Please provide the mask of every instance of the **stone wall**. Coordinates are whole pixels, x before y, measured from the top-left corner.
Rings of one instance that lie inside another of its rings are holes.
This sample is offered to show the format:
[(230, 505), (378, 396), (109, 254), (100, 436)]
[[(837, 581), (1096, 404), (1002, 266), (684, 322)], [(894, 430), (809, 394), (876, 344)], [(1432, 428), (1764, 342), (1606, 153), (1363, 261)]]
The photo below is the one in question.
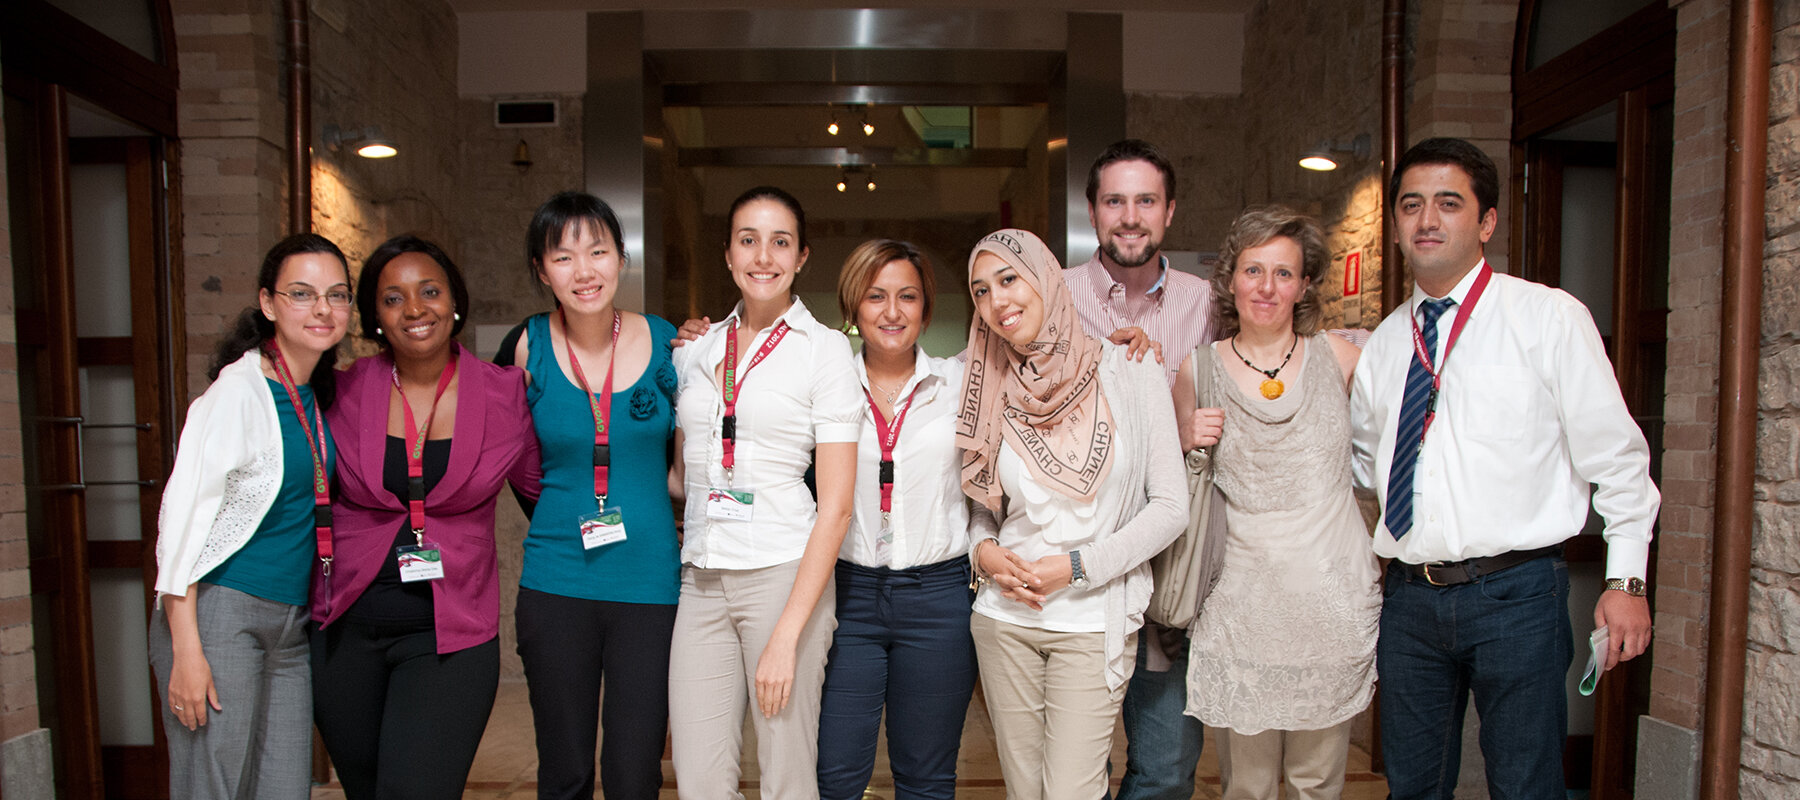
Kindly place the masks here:
[(1800, 685), (1800, 110), (1800, 3), (1777, 3), (1774, 54), (1771, 75), (1770, 129), (1760, 376), (1756, 498), (1757, 523), (1753, 535), (1746, 710), (1740, 779), (1741, 795), (1748, 800), (1768, 800), (1800, 794), (1800, 700), (1795, 692)]
[[(8, 187), (4, 138), (0, 136), (0, 743), (39, 728), (39, 714), (33, 641), (28, 548), (26, 538), (24, 476), (18, 395), (18, 362), (14, 311)], [(0, 110), (0, 130), (4, 130), (4, 115)]]
[[(1284, 203), (1320, 219), (1333, 260), (1321, 288), (1328, 327), (1372, 327), (1380, 320), (1380, 224), (1381, 214), (1380, 161), (1372, 152), (1380, 134), (1380, 0), (1360, 0), (1324, 5), (1286, 0), (1272, 0), (1248, 12), (1245, 28), (1244, 92), (1238, 118), (1243, 137), (1242, 204)], [(1372, 154), (1360, 160), (1340, 154), (1338, 170), (1322, 173), (1305, 170), (1296, 164), (1303, 153), (1322, 142), (1346, 143), (1362, 133), (1368, 135)], [(1361, 254), (1359, 293), (1345, 303), (1343, 272), (1347, 254)]]
[(204, 375), (219, 337), (242, 309), (256, 302), (256, 274), (263, 254), (286, 232), (283, 160), (284, 100), (281, 95), (279, 3), (274, 0), (170, 0), (181, 66), (177, 113), (182, 135), (179, 165), (183, 238), (180, 244), (185, 297), (189, 396), (197, 396), (208, 383)]
[(1243, 184), (1245, 133), (1240, 112), (1245, 106), (1240, 97), (1154, 94), (1129, 94), (1126, 103), (1126, 134), (1155, 144), (1170, 158), (1177, 178), (1175, 217), (1165, 238), (1164, 248), (1177, 251), (1217, 252), (1231, 223), (1244, 206)]
[[(315, 231), (335, 241), (350, 259), (353, 273), (379, 242), (400, 233), (414, 233), (436, 242), (458, 259), (461, 230), (452, 221), (453, 205), (468, 185), (460, 179), (459, 103), (456, 91), (456, 18), (445, 0), (400, 0), (366, 4), (350, 0), (313, 0), (311, 32), (314, 138), (328, 123), (351, 129), (377, 124), (400, 152), (395, 158), (366, 160), (347, 147), (334, 151), (316, 137), (313, 144), (313, 222)], [(480, 277), (471, 273), (467, 280), (477, 284)]]
[(1678, 6), (1669, 299), (1664, 448), (1661, 480), (1662, 502), (1653, 604), (1656, 628), (1649, 715), (1690, 730), (1698, 730), (1704, 690), (1716, 434), (1724, 185), (1728, 4), (1722, 0), (1690, 0)]

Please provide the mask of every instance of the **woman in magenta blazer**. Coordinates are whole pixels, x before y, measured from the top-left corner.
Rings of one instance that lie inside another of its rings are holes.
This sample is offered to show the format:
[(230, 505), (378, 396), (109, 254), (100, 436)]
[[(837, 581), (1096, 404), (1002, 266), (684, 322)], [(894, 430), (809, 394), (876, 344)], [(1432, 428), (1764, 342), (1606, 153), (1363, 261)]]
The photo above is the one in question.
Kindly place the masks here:
[(470, 304), (461, 274), (441, 248), (415, 237), (401, 236), (384, 243), (370, 256), (359, 278), (356, 297), (364, 336), (382, 346), (384, 353), (361, 359), (339, 376), (338, 401), (328, 414), (339, 455), (332, 518), (332, 561), (314, 577), (312, 650), (315, 719), (347, 797), (459, 798), (497, 692), (499, 599), (494, 527), (497, 494), (507, 481), (528, 498), (536, 498), (540, 472), (538, 445), (526, 404), (523, 371), (485, 363), (453, 341)]

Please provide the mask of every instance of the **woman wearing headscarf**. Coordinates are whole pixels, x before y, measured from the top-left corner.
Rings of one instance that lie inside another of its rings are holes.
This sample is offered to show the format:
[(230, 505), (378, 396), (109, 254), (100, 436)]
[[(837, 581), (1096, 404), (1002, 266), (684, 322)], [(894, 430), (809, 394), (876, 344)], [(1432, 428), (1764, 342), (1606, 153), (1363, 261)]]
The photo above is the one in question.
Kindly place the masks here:
[(1147, 560), (1174, 540), (1185, 526), (1188, 500), (1165, 376), (1158, 364), (1130, 361), (1123, 348), (1084, 335), (1055, 258), (1037, 235), (1009, 228), (983, 237), (970, 256), (969, 287), (975, 304), (957, 433), (964, 492), (975, 500), (971, 556), (985, 589), (977, 594), (971, 626), (1009, 798), (1092, 798), (1106, 793), (1106, 757), (1134, 658), (1135, 638), (1152, 590)]

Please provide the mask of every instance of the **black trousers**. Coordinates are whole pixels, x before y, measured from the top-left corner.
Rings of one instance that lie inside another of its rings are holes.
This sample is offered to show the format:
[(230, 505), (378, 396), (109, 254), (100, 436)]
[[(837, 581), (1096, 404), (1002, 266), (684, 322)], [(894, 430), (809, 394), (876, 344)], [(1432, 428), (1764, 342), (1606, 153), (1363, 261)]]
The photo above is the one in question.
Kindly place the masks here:
[[(599, 754), (599, 775), (606, 800), (655, 800), (662, 785), (661, 762), (668, 728), (668, 671), (676, 606), (593, 601), (520, 588), (517, 605), (518, 651), (522, 658), (535, 725), (539, 761), (538, 796), (542, 800), (590, 800), (594, 797), (597, 726), (605, 731)], [(602, 684), (606, 690), (604, 707), (600, 703)]]
[(435, 800), (462, 797), (469, 772), (496, 698), (499, 672), (499, 647), (497, 639), (444, 655), (436, 654), (436, 634), (431, 628), (373, 626), (340, 620), (326, 629), (312, 628), (313, 715), (348, 800), (367, 798)]

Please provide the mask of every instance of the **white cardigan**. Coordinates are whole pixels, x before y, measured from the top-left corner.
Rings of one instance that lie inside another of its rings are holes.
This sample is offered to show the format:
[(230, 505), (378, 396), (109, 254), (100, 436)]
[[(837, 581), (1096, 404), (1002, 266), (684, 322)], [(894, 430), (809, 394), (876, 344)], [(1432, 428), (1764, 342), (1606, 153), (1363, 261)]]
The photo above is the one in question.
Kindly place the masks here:
[[(1125, 665), (1125, 637), (1142, 626), (1153, 583), (1148, 560), (1177, 539), (1187, 524), (1189, 496), (1169, 385), (1159, 364), (1129, 360), (1124, 348), (1103, 342), (1104, 354), (1098, 369), (1102, 390), (1130, 457), (1114, 461), (1113, 470), (1124, 470), (1121, 484), (1129, 492), (1116, 520), (1095, 520), (1103, 526), (1094, 543), (1080, 548), (1084, 571), (1093, 585), (1105, 587), (1106, 620), (1105, 631), (1106, 676), (1108, 689), (1118, 688), (1130, 677)], [(970, 556), (983, 540), (996, 534), (998, 523), (987, 507), (972, 503)]]
[(158, 571), (155, 587), (159, 603), (164, 594), (186, 596), (189, 586), (224, 562), (251, 538), (272, 505), (283, 480), (282, 436), (274, 399), (266, 383), (261, 352), (253, 349), (221, 370), (217, 380), (190, 405), (177, 450), (175, 463), (163, 494), (156, 551)]

